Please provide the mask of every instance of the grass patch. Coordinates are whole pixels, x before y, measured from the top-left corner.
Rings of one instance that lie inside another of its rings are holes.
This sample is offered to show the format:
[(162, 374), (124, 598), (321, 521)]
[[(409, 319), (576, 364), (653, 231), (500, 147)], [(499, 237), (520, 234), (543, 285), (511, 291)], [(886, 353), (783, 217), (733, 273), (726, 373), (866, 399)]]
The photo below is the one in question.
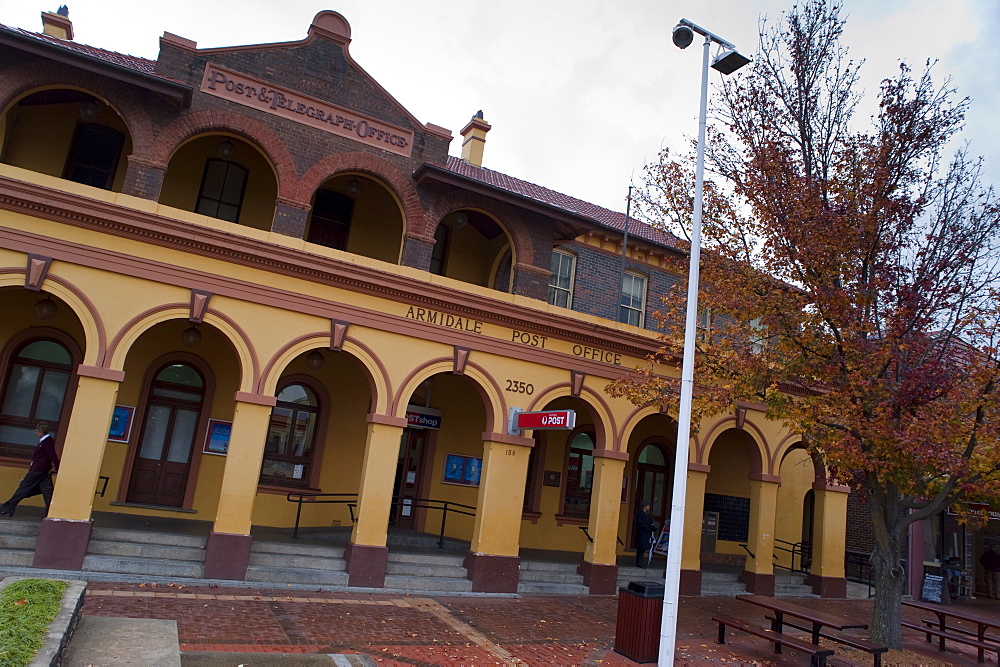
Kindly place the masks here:
[(59, 610), (63, 594), (68, 585), (66, 582), (43, 579), (27, 579), (12, 583), (0, 591), (0, 665), (27, 665), (34, 659), (35, 655), (42, 646), (48, 625), (55, 617)]

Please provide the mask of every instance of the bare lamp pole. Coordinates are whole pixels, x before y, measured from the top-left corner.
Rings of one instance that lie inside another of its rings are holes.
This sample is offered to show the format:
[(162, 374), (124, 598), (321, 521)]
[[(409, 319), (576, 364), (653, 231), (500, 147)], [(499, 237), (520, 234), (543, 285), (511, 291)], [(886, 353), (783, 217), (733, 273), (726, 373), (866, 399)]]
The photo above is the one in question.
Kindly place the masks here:
[(695, 347), (699, 283), (701, 227), (702, 223), (704, 154), (707, 117), (708, 75), (710, 46), (714, 42), (725, 50), (713, 60), (710, 67), (729, 75), (750, 61), (738, 53), (733, 44), (683, 18), (674, 29), (672, 38), (675, 45), (683, 49), (693, 42), (695, 32), (704, 37), (695, 190), (688, 283), (678, 425), (667, 559), (665, 574), (665, 587), (658, 659), (659, 667), (672, 666), (674, 662), (686, 500), (687, 476), (689, 459)]

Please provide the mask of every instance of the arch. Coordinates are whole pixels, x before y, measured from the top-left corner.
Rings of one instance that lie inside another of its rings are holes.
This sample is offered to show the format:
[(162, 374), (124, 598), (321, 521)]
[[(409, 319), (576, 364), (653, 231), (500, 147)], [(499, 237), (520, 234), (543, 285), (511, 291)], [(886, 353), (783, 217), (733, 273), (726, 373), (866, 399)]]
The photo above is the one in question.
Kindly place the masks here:
[[(491, 432), (506, 432), (506, 420), (507, 406), (499, 384), (486, 370), (479, 365), (470, 361), (466, 365), (463, 375), (472, 381), (484, 403), (487, 420), (486, 431)], [(454, 359), (449, 356), (430, 360), (419, 366), (408, 374), (393, 398), (389, 415), (405, 418), (407, 402), (423, 381), (437, 374), (454, 372)]]
[(328, 180), (341, 172), (355, 172), (381, 182), (396, 200), (404, 216), (404, 234), (419, 233), (427, 227), (426, 214), (421, 204), (419, 195), (410, 177), (406, 175), (385, 159), (367, 153), (352, 151), (331, 154), (314, 163), (300, 178), (296, 188), (289, 198), (305, 203), (307, 209), (314, 193)]
[[(661, 411), (657, 406), (642, 406), (635, 409), (626, 417), (618, 434), (618, 441), (626, 446), (630, 439), (633, 432), (642, 421), (648, 417), (659, 416), (663, 417), (676, 424), (677, 420), (674, 415)], [(692, 433), (691, 439), (698, 443), (698, 436)], [(694, 450), (697, 448), (693, 447), (690, 449)]]
[[(111, 341), (108, 353), (107, 367), (113, 370), (123, 370), (127, 354), (139, 336), (158, 324), (173, 320), (187, 320), (190, 315), (190, 305), (186, 303), (173, 303), (154, 307), (136, 316), (126, 323)], [(260, 370), (255, 350), (246, 332), (230, 318), (216, 310), (209, 308), (202, 321), (222, 332), (233, 346), (240, 361), (241, 374), (239, 390), (244, 392), (253, 393), (258, 381)]]
[[(4, 116), (13, 105), (29, 94), (43, 90), (63, 88), (81, 91), (102, 100), (118, 114), (128, 128), (132, 143), (133, 155), (146, 157), (154, 147), (152, 123), (145, 105), (137, 98), (128, 86), (83, 70), (71, 69), (48, 62), (34, 62), (18, 65), (4, 70), (5, 76), (0, 78), (0, 108)], [(72, 79), (67, 75), (72, 71)]]
[(537, 235), (526, 222), (519, 210), (511, 205), (480, 194), (462, 191), (454, 193), (446, 199), (435, 202), (427, 212), (427, 226), (422, 230), (413, 230), (432, 238), (437, 225), (448, 215), (459, 210), (473, 210), (488, 216), (502, 228), (507, 235), (511, 243), (513, 257), (512, 268), (520, 264), (550, 268), (551, 239), (544, 237), (535, 242)]
[[(50, 271), (42, 286), (42, 291), (57, 297), (69, 306), (81, 324), (85, 334), (85, 347), (82, 360), (83, 365), (100, 366), (105, 363), (107, 336), (102, 318), (94, 303), (75, 285)], [(25, 268), (0, 269), (0, 288), (11, 287), (24, 289)]]
[(776, 452), (780, 453), (780, 455), (776, 455), (775, 470), (780, 470), (780, 465), (789, 454), (794, 451), (800, 449), (805, 450), (812, 460), (815, 476), (814, 482), (825, 483), (827, 479), (826, 463), (820, 454), (806, 446), (802, 439), (801, 434), (790, 433), (783, 438), (776, 448)]
[[(583, 401), (591, 410), (591, 416), (594, 420), (598, 449), (610, 449), (614, 451), (621, 451), (619, 447), (620, 443), (615, 440), (617, 432), (614, 418), (609, 406), (602, 395), (586, 386), (582, 387), (579, 396), (572, 396), (572, 383), (559, 383), (546, 388), (540, 392), (530, 403), (527, 410), (539, 410), (552, 401), (563, 397), (573, 398)], [(589, 397), (584, 399), (584, 393)]]
[(757, 474), (774, 474), (773, 461), (769, 455), (765, 437), (759, 427), (752, 423), (749, 419), (745, 421), (743, 430), (736, 427), (736, 418), (732, 416), (720, 420), (707, 430), (703, 441), (703, 445), (697, 462), (708, 464), (711, 451), (721, 435), (729, 431), (734, 430), (746, 434), (755, 446), (751, 448), (751, 472)]
[(272, 166), (278, 187), (278, 199), (297, 201), (294, 197), (288, 197), (287, 191), (294, 191), (297, 178), (297, 170), (290, 152), (285, 144), (273, 130), (261, 123), (234, 111), (214, 109), (196, 112), (178, 117), (161, 130), (149, 159), (157, 166), (166, 169), (171, 158), (184, 144), (200, 135), (215, 133), (231, 134), (260, 150)]
[[(330, 348), (330, 332), (314, 332), (300, 336), (284, 345), (265, 364), (257, 388), (259, 393), (270, 396), (275, 394), (276, 388), (284, 370), (295, 358), (308, 351), (320, 348)], [(342, 351), (358, 361), (364, 367), (369, 383), (371, 397), (372, 413), (386, 415), (391, 395), (391, 381), (384, 365), (372, 350), (356, 339), (349, 337), (344, 340)]]

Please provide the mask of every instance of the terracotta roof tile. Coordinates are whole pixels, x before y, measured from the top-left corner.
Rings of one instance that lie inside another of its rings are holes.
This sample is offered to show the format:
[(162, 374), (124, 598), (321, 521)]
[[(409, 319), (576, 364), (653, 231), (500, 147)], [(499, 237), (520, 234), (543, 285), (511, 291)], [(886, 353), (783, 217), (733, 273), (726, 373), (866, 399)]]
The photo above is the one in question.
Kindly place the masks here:
[[(472, 165), (458, 157), (448, 156), (446, 168), (453, 173), (476, 181), (592, 220), (602, 226), (611, 228), (620, 232), (624, 232), (626, 216), (622, 213), (613, 211), (596, 205), (496, 171)], [(630, 218), (629, 233), (662, 246), (679, 249), (686, 245), (675, 236), (654, 228), (647, 224), (634, 218)]]
[(41, 33), (31, 32), (23, 29), (0, 25), (0, 27), (15, 33), (49, 43), (120, 66), (128, 68), (144, 74), (155, 75), (156, 61), (97, 48), (69, 40), (60, 39)]

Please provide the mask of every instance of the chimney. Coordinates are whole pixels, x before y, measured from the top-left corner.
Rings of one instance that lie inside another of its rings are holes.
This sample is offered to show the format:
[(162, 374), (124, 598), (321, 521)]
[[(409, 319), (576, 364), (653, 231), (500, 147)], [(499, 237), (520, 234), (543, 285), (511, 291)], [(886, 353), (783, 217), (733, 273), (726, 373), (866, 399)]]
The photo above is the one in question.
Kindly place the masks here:
[(460, 132), (463, 137), (462, 152), (461, 158), (471, 164), (478, 167), (482, 167), (485, 138), (486, 133), (491, 129), (491, 125), (484, 120), (482, 110), (480, 110)]
[(42, 12), (41, 16), (43, 24), (43, 33), (56, 38), (66, 40), (73, 40), (73, 32), (72, 23), (68, 16), (68, 7), (62, 4), (58, 9), (56, 13), (46, 12)]

